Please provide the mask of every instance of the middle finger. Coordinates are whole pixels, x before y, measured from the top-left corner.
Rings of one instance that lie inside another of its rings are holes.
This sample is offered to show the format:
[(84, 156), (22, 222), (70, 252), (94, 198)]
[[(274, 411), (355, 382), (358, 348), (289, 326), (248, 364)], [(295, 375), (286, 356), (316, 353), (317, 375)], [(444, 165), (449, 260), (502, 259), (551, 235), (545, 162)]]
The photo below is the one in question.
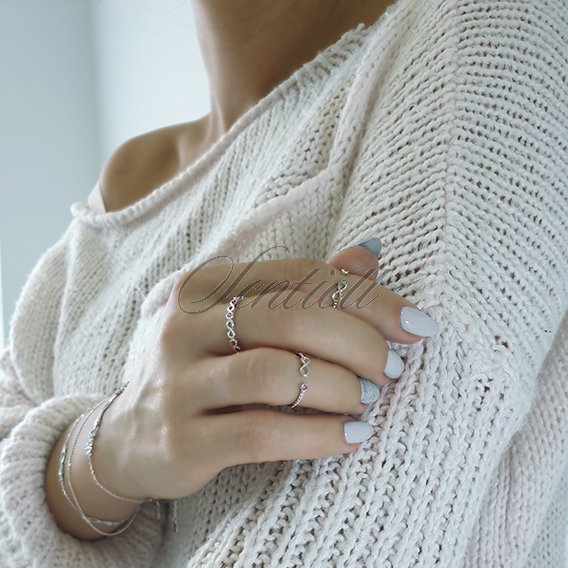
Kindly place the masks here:
[[(237, 304), (233, 318), (235, 335), (242, 349), (252, 349), (265, 346), (296, 352), (301, 351), (350, 369), (359, 376), (367, 378), (381, 385), (388, 383), (389, 379), (398, 377), (402, 371), (403, 364), (400, 358), (388, 345), (381, 333), (369, 323), (343, 310), (315, 305), (306, 308), (298, 301), (286, 308), (281, 304), (271, 304), (273, 295), (261, 295), (253, 298), (244, 298)], [(225, 325), (226, 306), (216, 306), (200, 316), (196, 323), (209, 331), (201, 338), (200, 349), (210, 355), (227, 355), (233, 353)]]

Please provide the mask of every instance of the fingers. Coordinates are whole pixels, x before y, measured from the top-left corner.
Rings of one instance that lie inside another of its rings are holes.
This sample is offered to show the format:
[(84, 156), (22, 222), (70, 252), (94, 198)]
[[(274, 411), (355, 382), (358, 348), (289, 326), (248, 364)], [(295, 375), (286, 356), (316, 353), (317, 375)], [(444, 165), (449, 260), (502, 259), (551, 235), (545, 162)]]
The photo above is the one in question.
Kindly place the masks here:
[[(233, 296), (241, 295), (248, 297), (285, 290), (289, 292), (301, 289), (315, 290), (319, 293), (313, 298), (317, 301), (331, 295), (338, 280), (343, 278), (343, 274), (331, 264), (312, 258), (295, 258), (241, 263), (235, 264), (229, 259), (226, 263), (202, 265), (192, 270), (178, 280), (171, 293), (180, 309), (190, 314), (198, 314), (203, 313), (222, 303), (228, 303)], [(364, 275), (363, 281), (368, 284), (377, 272), (377, 260), (367, 248), (362, 246), (353, 246), (333, 258), (347, 264), (350, 258), (356, 270), (361, 272), (361, 277), (356, 274), (347, 276), (351, 288)]]
[[(428, 337), (437, 333), (437, 323), (424, 312), (418, 309), (415, 304), (405, 299), (389, 289), (363, 276), (355, 274), (345, 274), (331, 268), (329, 272), (331, 281), (345, 280), (347, 284), (341, 301), (337, 307), (342, 310), (364, 320), (377, 329), (387, 340), (404, 344), (414, 343), (424, 337)], [(320, 283), (302, 285), (298, 290), (280, 295), (289, 305), (292, 301), (302, 301), (303, 305), (310, 305), (327, 306), (331, 305), (331, 296), (336, 286), (322, 288)], [(354, 247), (364, 251), (364, 247)], [(305, 299), (297, 300), (303, 295)]]
[[(207, 446), (216, 449), (204, 458), (215, 464), (220, 469), (239, 464), (299, 459), (311, 459), (347, 453), (357, 448), (360, 442), (372, 433), (371, 425), (355, 421), (350, 416), (318, 415), (310, 415), (306, 416), (263, 409), (256, 409), (233, 413), (198, 417), (193, 422), (208, 441)], [(347, 428), (347, 436), (351, 443), (347, 442), (345, 423), (352, 423)]]
[[(421, 311), (412, 303), (387, 288), (362, 276), (351, 274), (344, 274), (332, 268), (330, 272), (330, 279), (334, 282), (344, 280), (348, 283), (338, 308), (367, 322), (378, 330), (385, 339), (398, 343), (408, 344), (433, 335), (437, 332), (437, 324), (429, 315)], [(326, 293), (322, 294), (320, 284), (305, 284), (299, 289), (288, 294), (281, 294), (283, 302), (285, 298), (288, 305), (294, 302), (302, 302), (302, 306), (327, 306), (331, 305), (330, 299), (335, 287), (323, 288)]]
[[(287, 283), (289, 287), (311, 279), (318, 281), (322, 280), (319, 275), (326, 275), (332, 265), (349, 269), (351, 273), (365, 275), (375, 280), (381, 243), (376, 236), (342, 250), (332, 258), (330, 263), (307, 257), (271, 260), (263, 260), (261, 255), (244, 263), (234, 263), (230, 257), (214, 257), (189, 271), (179, 279), (173, 291), (180, 301), (189, 308), (202, 309), (206, 303), (209, 307), (220, 301), (227, 302), (232, 296), (241, 295), (249, 296), (262, 293), (279, 288), (282, 283)], [(373, 274), (369, 276), (369, 271), (375, 270)]]
[[(402, 362), (395, 352), (390, 350), (382, 334), (368, 323), (346, 312), (330, 307), (321, 309), (317, 305), (306, 308), (299, 302), (288, 307), (269, 307), (267, 295), (252, 299), (248, 298), (239, 303), (234, 315), (234, 321), (237, 339), (243, 351), (266, 346), (294, 352), (300, 351), (347, 368), (357, 375), (382, 385), (402, 374)], [(219, 306), (203, 315), (201, 324), (208, 332), (200, 339), (200, 345), (206, 355), (230, 355), (233, 351), (226, 334), (228, 329), (222, 324), (225, 316), (223, 309)]]
[(376, 283), (366, 283), (360, 278), (354, 282), (354, 277), (347, 276), (349, 283), (344, 295), (344, 301), (339, 307), (343, 310), (364, 320), (376, 328), (387, 340), (403, 344), (415, 343), (424, 337), (428, 337), (437, 333), (437, 324), (430, 316), (417, 308), (415, 304), (403, 298), (391, 290)]
[(285, 286), (290, 287), (313, 278), (319, 282), (318, 273), (327, 273), (330, 268), (329, 264), (319, 260), (310, 258), (300, 258), (269, 260), (254, 259), (249, 262), (235, 263), (229, 258), (226, 263), (200, 265), (178, 280), (171, 293), (177, 296), (180, 306), (192, 313), (200, 313), (220, 302), (228, 302), (232, 296), (239, 295), (249, 296), (268, 292)]
[(298, 395), (300, 386), (303, 382), (308, 386), (298, 406), (309, 407), (327, 412), (359, 414), (366, 409), (368, 403), (376, 401), (380, 395), (380, 388), (369, 381), (361, 380), (356, 374), (345, 368), (309, 355), (309, 364), (310, 374), (306, 377), (302, 376), (299, 371), (301, 364), (300, 358), (296, 353), (268, 347), (262, 347), (223, 357), (214, 357), (203, 360), (195, 375), (199, 377), (199, 407), (194, 409), (201, 412), (212, 409), (229, 407), (233, 405), (266, 404), (273, 406), (283, 406), (292, 403)]
[[(330, 305), (330, 299), (339, 280), (346, 280), (347, 286), (340, 306), (344, 311), (364, 320), (377, 329), (385, 339), (402, 344), (412, 343), (437, 333), (437, 325), (428, 315), (417, 309), (416, 305), (363, 275), (342, 273), (332, 265), (310, 258), (267, 261), (256, 263), (243, 263), (236, 265), (213, 265), (185, 280), (181, 279), (175, 287), (179, 309), (191, 316), (201, 315), (229, 302), (234, 296), (243, 292), (251, 298), (255, 296), (270, 296), (274, 303), (302, 302), (302, 305), (325, 307)], [(359, 269), (371, 264), (372, 254), (366, 247), (355, 246), (336, 256), (335, 260), (357, 259)], [(232, 272), (237, 272), (237, 278), (227, 276)], [(203, 291), (207, 286), (211, 287), (207, 293)]]
[(329, 263), (339, 269), (343, 268), (348, 269), (351, 274), (365, 276), (372, 280), (376, 280), (378, 269), (378, 258), (381, 248), (381, 241), (376, 237), (372, 237), (354, 245), (343, 249), (330, 259)]

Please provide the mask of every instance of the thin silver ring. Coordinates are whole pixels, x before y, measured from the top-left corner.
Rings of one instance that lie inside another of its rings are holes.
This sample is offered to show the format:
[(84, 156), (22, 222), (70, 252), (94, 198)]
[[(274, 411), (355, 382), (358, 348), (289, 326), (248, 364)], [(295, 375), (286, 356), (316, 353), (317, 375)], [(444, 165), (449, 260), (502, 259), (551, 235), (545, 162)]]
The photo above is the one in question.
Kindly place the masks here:
[(232, 298), (227, 307), (225, 316), (226, 320), (225, 324), (227, 329), (227, 336), (232, 347), (235, 352), (238, 352), (242, 350), (242, 348), (238, 340), (236, 335), (235, 324), (235, 309), (238, 302), (245, 296), (236, 296)]
[[(311, 374), (310, 363), (310, 359), (304, 354), (298, 351), (297, 354), (300, 358), (301, 365), (300, 366), (299, 372), (303, 377), (307, 377)], [(295, 400), (286, 406), (291, 408), (295, 408), (301, 401), (305, 393), (308, 389), (308, 383), (302, 382), (299, 387), (299, 391), (297, 396)]]
[[(348, 281), (343, 279), (336, 282), (336, 289), (331, 298), (332, 300), (332, 307), (337, 308), (343, 297), (344, 291), (347, 289)], [(344, 274), (349, 274), (348, 270), (342, 267), (341, 272)]]

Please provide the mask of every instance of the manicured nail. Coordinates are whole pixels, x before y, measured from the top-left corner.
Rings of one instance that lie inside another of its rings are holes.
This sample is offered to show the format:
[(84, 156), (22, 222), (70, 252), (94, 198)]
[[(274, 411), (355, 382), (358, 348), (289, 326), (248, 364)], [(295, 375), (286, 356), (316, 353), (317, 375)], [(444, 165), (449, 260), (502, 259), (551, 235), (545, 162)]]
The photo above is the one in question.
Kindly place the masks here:
[(374, 255), (378, 257), (380, 253), (382, 246), (381, 242), (379, 238), (375, 236), (366, 239), (351, 246), (363, 246), (369, 249)]
[(384, 370), (384, 374), (391, 379), (395, 379), (399, 377), (402, 373), (404, 369), (404, 363), (400, 356), (393, 350), (389, 348), (386, 365)]
[(371, 425), (365, 422), (357, 421), (349, 421), (344, 423), (344, 431), (345, 439), (347, 443), (358, 443), (363, 441), (370, 437), (372, 433), (373, 429)]
[(381, 391), (379, 385), (378, 385), (371, 381), (361, 377), (358, 377), (361, 385), (361, 402), (365, 404), (369, 403), (374, 402), (379, 399)]
[(429, 316), (424, 312), (416, 308), (406, 306), (401, 309), (400, 318), (401, 327), (406, 331), (413, 334), (425, 337), (431, 336), (437, 333), (438, 329), (438, 324)]

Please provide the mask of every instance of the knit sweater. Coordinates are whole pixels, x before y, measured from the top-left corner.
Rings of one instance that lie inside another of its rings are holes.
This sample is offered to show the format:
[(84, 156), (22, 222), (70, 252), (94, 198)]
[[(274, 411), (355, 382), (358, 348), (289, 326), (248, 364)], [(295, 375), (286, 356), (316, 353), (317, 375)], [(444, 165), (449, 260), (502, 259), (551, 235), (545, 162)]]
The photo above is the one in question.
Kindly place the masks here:
[[(566, 566), (568, 439), (568, 232), (565, 225), (568, 212), (568, 8), (564, 0), (397, 0), (371, 27), (360, 23), (295, 71), (247, 112), (198, 160), (145, 197), (119, 211), (97, 212), (81, 201), (71, 204), (69, 225), (57, 241), (45, 250), (26, 280), (10, 322), (9, 341), (0, 358), (0, 565), (8, 567), (397, 567), (509, 567), (541, 568)], [(43, 482), (47, 458), (56, 439), (81, 412), (107, 396), (125, 380), (133, 381), (174, 281), (184, 271), (216, 255), (230, 255), (236, 263), (250, 260), (270, 248), (261, 259), (309, 256), (323, 260), (372, 233), (382, 238), (382, 283), (427, 311), (439, 324), (439, 334), (410, 345), (391, 344), (406, 361), (405, 370), (359, 418), (373, 425), (373, 435), (351, 453), (324, 458), (237, 465), (224, 470), (197, 493), (179, 500), (179, 531), (174, 533), (168, 513), (157, 521), (149, 504), (125, 534), (91, 542), (81, 541), (58, 529), (46, 503)]]

